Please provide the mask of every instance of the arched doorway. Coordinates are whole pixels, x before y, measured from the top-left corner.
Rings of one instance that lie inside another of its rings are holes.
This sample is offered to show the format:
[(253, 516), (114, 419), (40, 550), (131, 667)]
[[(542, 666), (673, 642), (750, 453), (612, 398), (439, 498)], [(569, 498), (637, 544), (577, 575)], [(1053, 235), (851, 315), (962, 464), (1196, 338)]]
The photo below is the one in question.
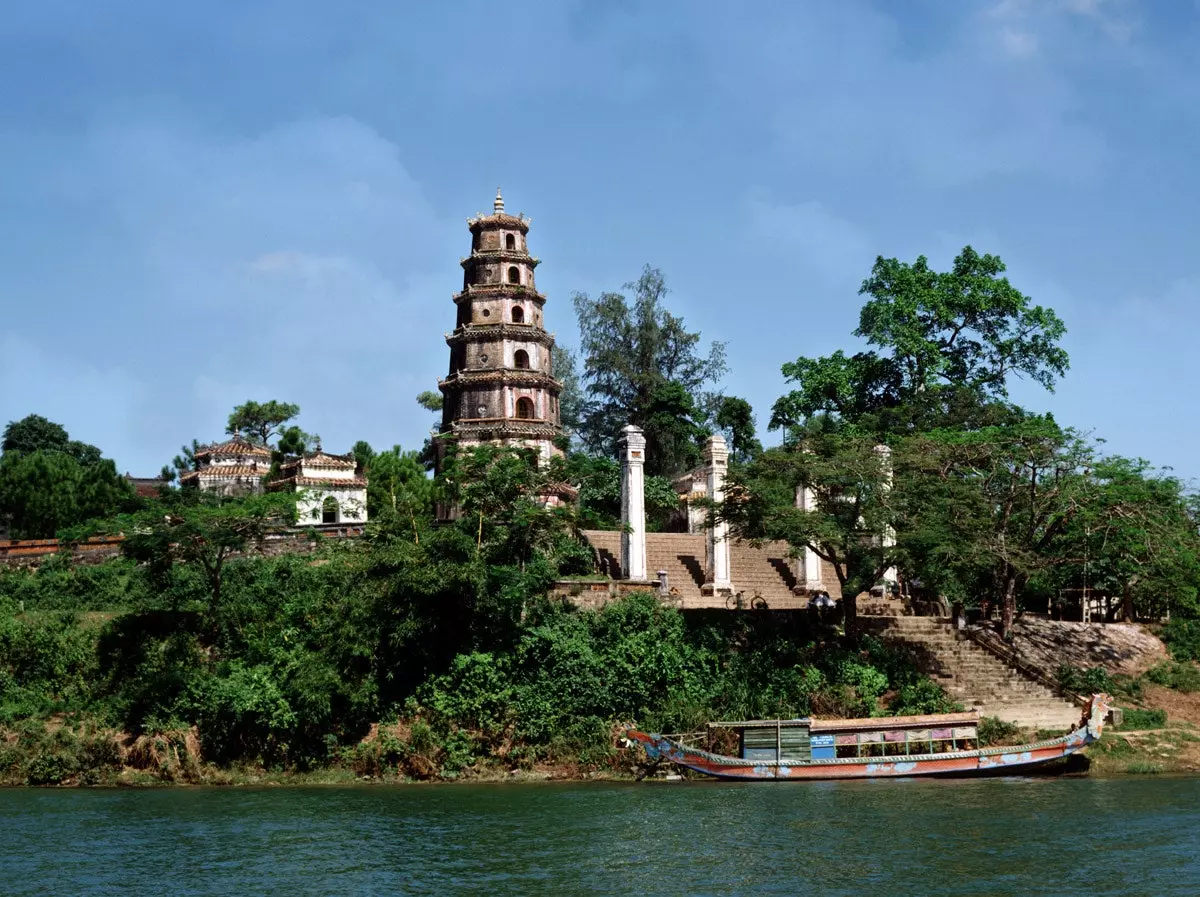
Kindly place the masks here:
[(325, 498), (322, 504), (321, 522), (324, 524), (335, 524), (339, 522), (339, 508), (338, 503), (334, 497), (330, 496)]
[(534, 415), (533, 410), (533, 403), (531, 399), (526, 397), (520, 397), (516, 403), (516, 417), (519, 419), (533, 419)]
[(524, 323), (524, 313), (522, 308), (518, 306), (514, 306), (511, 310), (511, 319), (513, 323)]
[(516, 243), (515, 236), (511, 234), (506, 234), (505, 239), (506, 249), (509, 251), (515, 251), (516, 247)]
[(515, 266), (513, 266), (508, 268), (508, 284), (520, 284), (521, 281), (520, 276), (520, 270)]
[(524, 350), (516, 350), (514, 353), (514, 367), (518, 369), (529, 369), (530, 365), (528, 353)]

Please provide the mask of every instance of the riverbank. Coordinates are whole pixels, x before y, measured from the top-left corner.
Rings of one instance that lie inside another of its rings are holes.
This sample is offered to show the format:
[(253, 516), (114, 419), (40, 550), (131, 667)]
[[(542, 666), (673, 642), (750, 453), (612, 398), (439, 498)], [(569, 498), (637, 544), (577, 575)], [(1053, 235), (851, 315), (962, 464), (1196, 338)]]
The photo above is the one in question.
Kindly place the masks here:
[[(10, 731), (0, 731), (0, 786), (32, 786), (78, 788), (257, 787), (433, 784), (454, 782), (486, 784), (550, 782), (635, 781), (645, 772), (645, 757), (638, 750), (615, 747), (603, 757), (586, 763), (575, 758), (514, 763), (503, 757), (478, 758), (471, 764), (448, 775), (411, 740), (412, 723), (377, 726), (356, 746), (338, 751), (328, 764), (304, 769), (274, 767), (250, 763), (218, 764), (204, 760), (196, 731), (183, 731), (136, 738), (123, 733), (84, 726), (77, 730), (69, 720), (58, 720), (36, 745)], [(1200, 772), (1200, 727), (1182, 720), (1151, 728), (1108, 727), (1101, 741), (1088, 748), (1084, 762), (1047, 770), (1049, 774), (1085, 774), (1103, 778), (1154, 775), (1195, 775)], [(1051, 733), (1008, 730), (994, 743), (1017, 745), (1048, 737)], [(682, 771), (664, 766), (654, 773), (659, 778)], [(407, 743), (396, 740), (402, 734), (410, 735)], [(1143, 726), (1147, 715), (1134, 718)]]

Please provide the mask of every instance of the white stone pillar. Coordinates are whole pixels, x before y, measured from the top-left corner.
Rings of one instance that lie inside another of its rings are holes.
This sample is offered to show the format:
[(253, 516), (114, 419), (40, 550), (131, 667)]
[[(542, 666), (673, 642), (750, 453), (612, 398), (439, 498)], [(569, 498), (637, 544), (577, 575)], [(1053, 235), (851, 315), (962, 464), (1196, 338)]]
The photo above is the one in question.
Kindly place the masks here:
[[(881, 465), (884, 470), (884, 493), (890, 492), (892, 484), (892, 463), (891, 459), (892, 451), (889, 446), (881, 444), (874, 447), (875, 453), (879, 456)], [(896, 542), (896, 536), (894, 528), (888, 525), (880, 535), (882, 547), (886, 550), (895, 546)], [(895, 585), (898, 581), (898, 571), (894, 566), (886, 569), (883, 574), (884, 583)]]
[(646, 440), (641, 429), (631, 424), (624, 428), (619, 443), (621, 454), (621, 568), (626, 579), (644, 581), (648, 579), (647, 572), (644, 479), (644, 468)]
[[(702, 589), (702, 594), (710, 595), (714, 594), (725, 595), (732, 593), (728, 524), (723, 520), (706, 525), (707, 543), (706, 581)], [(707, 438), (703, 455), (707, 471), (707, 490), (710, 501), (717, 507), (724, 499), (724, 487), (727, 471), (729, 453), (724, 437), (719, 434)]]
[[(803, 583), (806, 591), (815, 592), (824, 589), (819, 556), (811, 547), (805, 547), (801, 556), (797, 561), (796, 579), (798, 583)], [(809, 487), (801, 486), (796, 489), (795, 506), (804, 511), (816, 511), (815, 495)]]

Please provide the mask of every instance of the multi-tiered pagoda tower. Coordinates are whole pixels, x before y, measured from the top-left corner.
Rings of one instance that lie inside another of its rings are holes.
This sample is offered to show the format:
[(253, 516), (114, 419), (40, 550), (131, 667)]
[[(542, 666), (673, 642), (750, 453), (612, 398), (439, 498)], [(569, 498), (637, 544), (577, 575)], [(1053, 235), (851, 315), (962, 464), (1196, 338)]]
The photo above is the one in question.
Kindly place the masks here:
[(453, 297), (458, 310), (456, 328), (446, 339), (450, 349), (449, 375), (438, 383), (444, 396), (443, 417), (439, 440), (455, 439), (462, 448), (487, 442), (534, 447), (544, 460), (559, 452), (554, 440), (562, 434), (559, 413), (560, 384), (554, 379), (552, 363), (553, 336), (543, 327), (545, 296), (536, 291), (534, 271), (540, 260), (528, 253), (527, 241), (530, 219), (505, 213), (503, 198), (498, 189), (492, 214), (467, 219), (472, 238), (471, 256), (460, 260), (464, 271), (463, 290)]

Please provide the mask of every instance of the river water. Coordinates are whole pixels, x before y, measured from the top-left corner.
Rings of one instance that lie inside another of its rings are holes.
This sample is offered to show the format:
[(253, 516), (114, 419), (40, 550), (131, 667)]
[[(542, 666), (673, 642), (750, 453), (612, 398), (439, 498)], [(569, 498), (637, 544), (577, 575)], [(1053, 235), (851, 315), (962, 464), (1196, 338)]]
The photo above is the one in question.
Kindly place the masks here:
[(336, 788), (105, 790), (0, 790), (0, 893), (6, 895), (217, 894), (820, 894), (837, 895), (1200, 894), (1200, 778), (1033, 778), (1018, 779), (752, 784), (709, 783), (375, 786)]

